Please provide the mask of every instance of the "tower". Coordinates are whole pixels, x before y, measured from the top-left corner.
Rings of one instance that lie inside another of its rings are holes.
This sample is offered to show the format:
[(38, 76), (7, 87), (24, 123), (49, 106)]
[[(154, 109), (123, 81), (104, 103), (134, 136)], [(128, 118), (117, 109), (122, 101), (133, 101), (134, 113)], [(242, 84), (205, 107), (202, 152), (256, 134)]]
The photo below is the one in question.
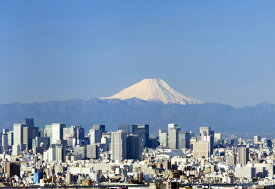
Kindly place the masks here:
[(249, 148), (248, 148), (244, 145), (240, 145), (238, 146), (237, 147), (237, 163), (239, 164), (246, 165), (249, 159)]
[(180, 129), (177, 124), (168, 124), (168, 146), (172, 149), (177, 149), (178, 147), (178, 136)]
[(118, 160), (120, 161), (125, 159), (126, 157), (126, 138), (127, 134), (124, 132), (120, 130), (119, 131), (111, 133), (111, 159), (114, 160)]

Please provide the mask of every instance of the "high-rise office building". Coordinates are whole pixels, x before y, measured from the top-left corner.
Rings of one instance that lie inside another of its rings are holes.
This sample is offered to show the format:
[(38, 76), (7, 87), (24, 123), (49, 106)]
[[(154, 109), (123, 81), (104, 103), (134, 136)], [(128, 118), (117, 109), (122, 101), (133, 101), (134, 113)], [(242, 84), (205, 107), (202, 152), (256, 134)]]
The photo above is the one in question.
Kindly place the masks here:
[(92, 128), (89, 130), (90, 145), (91, 144), (99, 143), (101, 142), (101, 138), (102, 134), (101, 130), (96, 129)]
[(127, 148), (126, 141), (127, 133), (124, 132), (119, 130), (119, 131), (111, 133), (111, 159), (114, 160), (118, 160), (120, 161), (125, 159), (126, 157), (127, 151), (126, 153)]
[(214, 131), (211, 130), (211, 127), (200, 127), (200, 141), (207, 142), (209, 142), (209, 146), (208, 146), (210, 154), (211, 155), (213, 154), (214, 144)]
[(237, 148), (237, 163), (239, 164), (246, 165), (249, 159), (249, 148), (248, 148), (244, 145), (238, 145)]
[(209, 142), (205, 141), (197, 141), (193, 143), (193, 153), (194, 157), (200, 158), (204, 157), (205, 158), (209, 158), (211, 154), (210, 155)]
[(181, 130), (178, 126), (177, 124), (168, 124), (168, 146), (172, 149), (177, 149), (178, 147), (178, 135), (180, 130)]
[(14, 143), (13, 141), (14, 145), (22, 145), (23, 141), (23, 128), (25, 125), (21, 123), (17, 123), (19, 124), (13, 124), (13, 129)]
[(149, 125), (147, 124), (142, 124), (138, 125), (131, 125), (132, 134), (137, 135), (140, 137), (140, 145), (141, 143), (144, 147), (148, 147), (149, 145)]
[(2, 141), (1, 139), (2, 147), (3, 151), (5, 151), (9, 149), (8, 140), (8, 134), (6, 133), (2, 133)]
[(193, 134), (190, 130), (189, 132), (186, 132), (185, 135), (186, 139), (185, 137), (185, 143), (186, 141), (185, 145), (186, 149), (191, 149), (191, 138), (194, 137), (194, 132)]
[(147, 124), (142, 124), (140, 125), (132, 125), (131, 127), (132, 133), (133, 135), (137, 135), (139, 138), (139, 155), (140, 157), (145, 147), (149, 147), (149, 125)]
[(52, 144), (60, 144), (63, 139), (63, 128), (67, 127), (66, 126), (65, 124), (57, 123), (52, 123), (51, 129), (52, 139)]
[(13, 143), (14, 139), (13, 133), (15, 132), (11, 131), (10, 131), (7, 133), (8, 137), (8, 145), (11, 146), (12, 146), (14, 142)]
[(127, 157), (125, 158), (130, 159), (135, 159), (133, 160), (141, 159), (141, 156), (139, 148), (139, 136), (135, 135), (128, 135), (126, 140), (127, 148)]
[(163, 130), (159, 130), (159, 140), (160, 146), (167, 147), (168, 145), (168, 133), (167, 132)]
[(178, 149), (190, 149), (190, 132), (180, 131), (179, 130), (178, 137)]
[(39, 136), (39, 129), (38, 127), (34, 127), (24, 126), (23, 129), (23, 143), (26, 147), (27, 150), (32, 149), (32, 141), (35, 137)]
[(76, 139), (76, 144), (78, 145), (82, 145), (83, 141), (83, 140), (85, 136), (84, 128), (81, 126), (71, 126), (70, 128), (74, 130), (74, 135)]

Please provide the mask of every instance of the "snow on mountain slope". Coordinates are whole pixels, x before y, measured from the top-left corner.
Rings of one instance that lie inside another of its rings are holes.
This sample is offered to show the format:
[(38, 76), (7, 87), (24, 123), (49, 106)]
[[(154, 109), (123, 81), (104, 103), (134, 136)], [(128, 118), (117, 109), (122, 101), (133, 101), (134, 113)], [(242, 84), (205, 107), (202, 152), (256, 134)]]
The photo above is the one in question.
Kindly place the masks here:
[(127, 99), (136, 98), (143, 100), (150, 101), (157, 101), (161, 102), (165, 104), (173, 103), (180, 104), (195, 104), (204, 103), (201, 101), (193, 98), (182, 94), (168, 85), (166, 82), (160, 79), (143, 79), (143, 80), (129, 87), (110, 97), (103, 97), (100, 99), (119, 99), (123, 100)]

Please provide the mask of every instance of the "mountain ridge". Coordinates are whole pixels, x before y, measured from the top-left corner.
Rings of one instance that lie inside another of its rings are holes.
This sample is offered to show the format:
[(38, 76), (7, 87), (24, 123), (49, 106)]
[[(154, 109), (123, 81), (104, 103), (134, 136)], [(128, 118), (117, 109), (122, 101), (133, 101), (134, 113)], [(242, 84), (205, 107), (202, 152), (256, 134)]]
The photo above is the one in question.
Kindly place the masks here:
[(87, 133), (91, 125), (97, 123), (106, 124), (107, 128), (113, 131), (117, 129), (117, 125), (123, 123), (136, 124), (149, 123), (151, 132), (156, 134), (159, 129), (167, 129), (167, 123), (176, 122), (185, 130), (197, 131), (198, 127), (206, 125), (211, 126), (216, 132), (246, 134), (249, 130), (250, 134), (270, 133), (270, 130), (274, 129), (275, 117), (275, 108), (264, 108), (256, 105), (249, 107), (237, 108), (227, 105), (216, 103), (192, 104), (185, 105), (177, 104), (166, 104), (155, 102), (136, 99), (121, 100), (117, 99), (95, 99), (83, 100), (51, 101), (42, 103), (24, 104), (0, 104), (0, 124), (1, 128), (12, 128), (12, 124), (19, 122), (26, 117), (33, 117), (37, 126), (42, 127), (47, 124), (54, 122), (61, 122), (69, 125), (74, 124), (83, 125)]

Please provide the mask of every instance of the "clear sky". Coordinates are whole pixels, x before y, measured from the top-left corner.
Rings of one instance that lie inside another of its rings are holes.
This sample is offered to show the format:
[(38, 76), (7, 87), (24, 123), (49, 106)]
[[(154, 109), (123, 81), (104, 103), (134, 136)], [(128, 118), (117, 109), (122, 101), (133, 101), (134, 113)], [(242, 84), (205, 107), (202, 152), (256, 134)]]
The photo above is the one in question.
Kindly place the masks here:
[(157, 0), (89, 0), (85, 1), (55, 0), (9, 0), (0, 2), (0, 103), (18, 102), (39, 102), (51, 100), (64, 100), (74, 98), (86, 99), (112, 95), (122, 89), (144, 78), (161, 78), (180, 91), (184, 93), (207, 102), (217, 102), (235, 106), (253, 105), (264, 101), (275, 102), (275, 1), (270, 0), (218, 0), (214, 1), (178, 0), (169, 1)]

